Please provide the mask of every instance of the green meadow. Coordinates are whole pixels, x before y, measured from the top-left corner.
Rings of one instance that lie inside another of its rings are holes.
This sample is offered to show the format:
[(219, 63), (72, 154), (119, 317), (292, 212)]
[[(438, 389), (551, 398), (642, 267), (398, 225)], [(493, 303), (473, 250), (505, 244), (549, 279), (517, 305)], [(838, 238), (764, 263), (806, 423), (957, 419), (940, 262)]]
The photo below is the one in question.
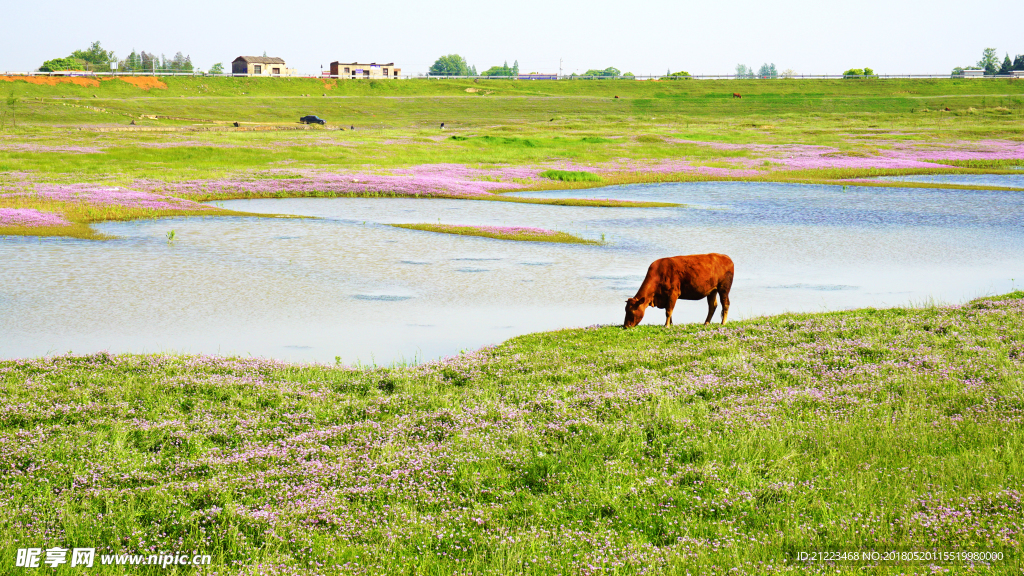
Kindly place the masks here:
[[(1024, 445), (1024, 291), (958, 305), (784, 315), (709, 326), (594, 327), (520, 336), (494, 347), (419, 366), (359, 367), (290, 364), (252, 358), (101, 354), (0, 361), (0, 497), (7, 504), (0, 522), (0, 563), (9, 574), (18, 547), (96, 547), (95, 574), (778, 574), (1019, 574), (1022, 568)], [(209, 569), (100, 566), (101, 554), (156, 554), (192, 550), (212, 557)], [(80, 574), (66, 565), (53, 573)]]

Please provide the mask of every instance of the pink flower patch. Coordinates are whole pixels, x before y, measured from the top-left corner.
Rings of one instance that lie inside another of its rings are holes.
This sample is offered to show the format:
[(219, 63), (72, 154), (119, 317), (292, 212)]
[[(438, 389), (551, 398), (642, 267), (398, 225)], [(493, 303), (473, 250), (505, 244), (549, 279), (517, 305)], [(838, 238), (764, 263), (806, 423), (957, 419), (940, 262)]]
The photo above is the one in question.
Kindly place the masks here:
[(60, 227), (69, 226), (72, 224), (59, 215), (34, 209), (26, 209), (0, 208), (0, 227), (12, 227), (16, 226), (23, 227)]

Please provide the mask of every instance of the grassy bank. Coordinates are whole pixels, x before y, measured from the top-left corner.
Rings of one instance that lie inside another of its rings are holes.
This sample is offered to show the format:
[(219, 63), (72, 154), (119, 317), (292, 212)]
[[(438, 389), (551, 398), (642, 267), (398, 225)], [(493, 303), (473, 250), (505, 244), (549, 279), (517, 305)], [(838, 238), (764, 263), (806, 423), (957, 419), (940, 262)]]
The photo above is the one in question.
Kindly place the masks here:
[[(1024, 386), (1024, 291), (956, 306), (785, 315), (707, 327), (595, 327), (523, 336), (481, 351), (417, 367), (361, 368), (292, 365), (259, 359), (103, 354), (0, 362), (0, 498), (10, 504), (0, 519), (0, 553), (9, 567), (21, 546), (99, 547), (101, 552), (151, 553), (184, 549), (212, 555), (215, 573), (266, 574), (580, 574), (951, 573), (1008, 574), (1021, 571)], [(1004, 559), (993, 563), (907, 562), (800, 563), (800, 551), (859, 551), (923, 550), (1001, 552)], [(131, 573), (167, 573), (140, 567)], [(97, 566), (91, 573), (120, 573)]]
[(475, 236), (506, 240), (536, 242), (571, 243), (576, 244), (602, 244), (598, 241), (589, 240), (566, 233), (536, 228), (484, 226), (474, 226), (435, 224), (391, 224), (395, 227), (406, 229), (467, 236)]

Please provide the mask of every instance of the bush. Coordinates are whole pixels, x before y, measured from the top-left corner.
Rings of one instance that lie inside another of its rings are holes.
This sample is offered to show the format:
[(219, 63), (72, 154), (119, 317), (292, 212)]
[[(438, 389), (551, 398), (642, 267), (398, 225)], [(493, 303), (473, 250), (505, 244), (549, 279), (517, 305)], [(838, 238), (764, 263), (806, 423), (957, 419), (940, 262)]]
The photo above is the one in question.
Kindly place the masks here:
[(688, 79), (692, 79), (691, 74), (685, 71), (679, 71), (674, 73), (669, 74), (661, 78), (663, 80), (671, 80)]
[(857, 77), (871, 77), (875, 75), (873, 69), (866, 67), (862, 69), (849, 69), (843, 73), (844, 78)]
[(40, 66), (39, 70), (45, 72), (51, 72), (69, 70), (85, 70), (85, 63), (78, 59), (70, 56), (63, 58), (57, 58), (46, 61)]

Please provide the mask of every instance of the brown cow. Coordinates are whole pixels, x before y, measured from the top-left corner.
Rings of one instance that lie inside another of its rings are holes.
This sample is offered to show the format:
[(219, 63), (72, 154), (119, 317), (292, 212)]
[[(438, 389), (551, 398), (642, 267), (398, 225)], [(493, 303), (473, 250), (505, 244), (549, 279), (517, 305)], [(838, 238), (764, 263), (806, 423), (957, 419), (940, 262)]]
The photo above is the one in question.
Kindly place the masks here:
[(666, 310), (666, 326), (670, 326), (673, 309), (677, 299), (697, 300), (706, 297), (708, 302), (709, 310), (705, 325), (709, 324), (717, 307), (717, 294), (722, 296), (722, 325), (726, 322), (730, 303), (729, 296), (734, 274), (734, 265), (731, 259), (724, 254), (710, 253), (711, 254), (689, 255), (658, 259), (651, 264), (644, 280), (635, 297), (626, 300), (624, 328), (635, 326), (642, 320), (646, 307), (652, 305)]
[(741, 94), (737, 93), (733, 93), (733, 98), (740, 98), (742, 97)]

